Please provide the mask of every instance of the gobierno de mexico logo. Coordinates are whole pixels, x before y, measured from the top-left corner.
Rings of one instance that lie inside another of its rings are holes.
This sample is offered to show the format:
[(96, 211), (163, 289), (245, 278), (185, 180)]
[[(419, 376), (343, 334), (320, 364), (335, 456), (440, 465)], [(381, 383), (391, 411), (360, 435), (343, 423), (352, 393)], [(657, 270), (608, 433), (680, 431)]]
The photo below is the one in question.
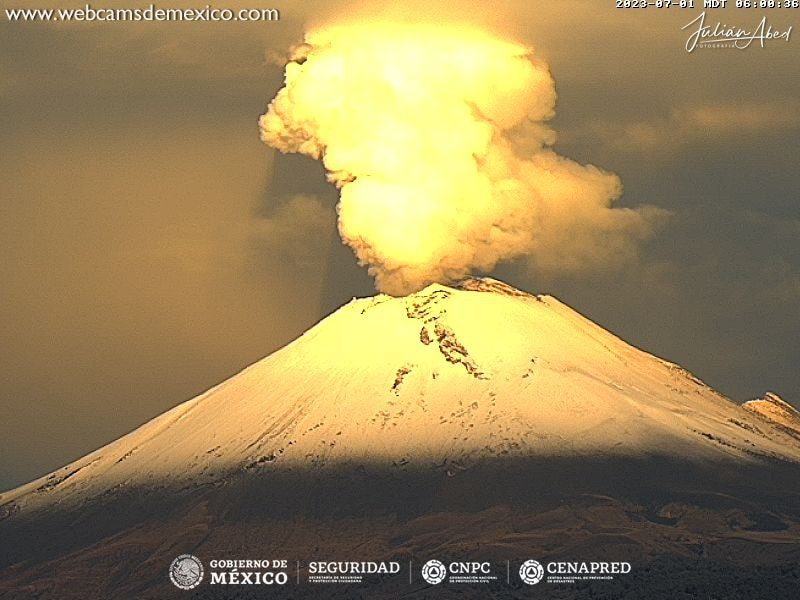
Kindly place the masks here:
[(170, 579), (175, 586), (184, 590), (190, 590), (198, 586), (203, 579), (204, 571), (201, 561), (195, 556), (188, 554), (184, 554), (175, 558), (172, 562), (169, 569), (169, 575)]

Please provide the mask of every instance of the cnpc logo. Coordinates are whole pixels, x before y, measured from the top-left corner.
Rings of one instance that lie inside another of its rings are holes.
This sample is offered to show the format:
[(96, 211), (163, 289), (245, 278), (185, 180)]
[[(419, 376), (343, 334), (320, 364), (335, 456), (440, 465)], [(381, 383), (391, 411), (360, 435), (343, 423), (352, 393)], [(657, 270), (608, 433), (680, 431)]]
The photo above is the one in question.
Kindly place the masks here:
[(460, 576), (471, 575), (487, 575), (491, 574), (491, 563), (486, 561), (482, 562), (474, 561), (456, 561), (450, 562), (447, 566), (439, 560), (433, 559), (426, 562), (421, 569), (421, 574), (424, 580), (429, 584), (436, 585), (444, 581), (448, 575), (456, 575)]

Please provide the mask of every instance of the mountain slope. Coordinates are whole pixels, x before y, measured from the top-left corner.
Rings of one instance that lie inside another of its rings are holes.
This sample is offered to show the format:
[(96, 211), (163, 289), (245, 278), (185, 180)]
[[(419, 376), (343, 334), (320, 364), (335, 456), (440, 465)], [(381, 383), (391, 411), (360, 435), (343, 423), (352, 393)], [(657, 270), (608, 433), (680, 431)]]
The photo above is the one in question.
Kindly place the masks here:
[(435, 284), (410, 297), (354, 299), (289, 345), (200, 396), (178, 406), (117, 441), (45, 477), (0, 496), (0, 515), (33, 510), (54, 503), (73, 504), (130, 487), (177, 487), (215, 482), (234, 472), (258, 473), (290, 468), (318, 469), (357, 462), (384, 462), (401, 469), (440, 468), (446, 471), (465, 469), (481, 460), (500, 457), (669, 456), (701, 461), (726, 457), (749, 462), (765, 457), (800, 462), (800, 444), (784, 432), (729, 401), (680, 368), (630, 346), (550, 296), (532, 296), (493, 280), (468, 280), (459, 290)]
[(743, 408), (797, 434), (800, 434), (800, 412), (779, 397), (778, 395), (771, 392), (767, 392), (764, 397), (748, 401), (743, 404)]

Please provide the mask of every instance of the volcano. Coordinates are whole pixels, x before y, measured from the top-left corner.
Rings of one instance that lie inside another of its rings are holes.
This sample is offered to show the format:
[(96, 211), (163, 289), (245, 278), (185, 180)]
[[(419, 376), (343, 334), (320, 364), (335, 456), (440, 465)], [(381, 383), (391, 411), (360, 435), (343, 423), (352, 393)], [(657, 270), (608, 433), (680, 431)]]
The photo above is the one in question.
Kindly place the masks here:
[[(290, 344), (209, 391), (178, 406), (114, 442), (50, 474), (0, 496), (0, 598), (183, 598), (165, 576), (172, 558), (187, 551), (199, 557), (282, 556), (299, 566), (316, 557), (419, 562), (431, 557), (484, 557), (495, 561), (525, 559), (630, 560), (634, 570), (626, 580), (600, 583), (612, 597), (675, 598), (675, 577), (699, 593), (768, 593), (773, 598), (796, 592), (800, 554), (800, 433), (754, 405), (741, 407), (678, 366), (634, 348), (551, 296), (533, 296), (492, 279), (470, 279), (453, 288), (435, 284), (409, 296), (354, 299)], [(443, 592), (414, 576), (362, 588), (316, 587), (312, 595), (389, 597)], [(458, 590), (462, 597), (502, 597), (532, 591), (508, 579), (506, 587)], [(587, 597), (601, 586), (559, 587), (557, 597)], [(205, 586), (193, 591), (194, 597), (231, 597), (231, 592)], [(296, 587), (291, 598), (313, 591)]]

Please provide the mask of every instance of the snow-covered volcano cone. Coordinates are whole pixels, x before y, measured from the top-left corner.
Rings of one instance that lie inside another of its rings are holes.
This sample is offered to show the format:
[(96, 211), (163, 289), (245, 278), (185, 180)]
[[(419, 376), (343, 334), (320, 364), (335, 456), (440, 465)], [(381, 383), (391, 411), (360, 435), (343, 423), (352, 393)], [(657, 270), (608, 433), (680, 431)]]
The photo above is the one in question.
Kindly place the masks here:
[(435, 284), (408, 297), (379, 296), (351, 301), (289, 345), (200, 396), (182, 404), (117, 441), (45, 477), (0, 496), (0, 511), (8, 514), (54, 503), (82, 501), (129, 487), (161, 487), (214, 482), (240, 472), (255, 476), (279, 470), (317, 470), (345, 465), (384, 464), (403, 469), (441, 468), (452, 473), (484, 460), (507, 457), (668, 456), (703, 461), (726, 457), (749, 462), (767, 456), (800, 462), (800, 445), (794, 437), (718, 394), (681, 368), (630, 346), (554, 298), (529, 295), (495, 280), (468, 280), (456, 289)]

